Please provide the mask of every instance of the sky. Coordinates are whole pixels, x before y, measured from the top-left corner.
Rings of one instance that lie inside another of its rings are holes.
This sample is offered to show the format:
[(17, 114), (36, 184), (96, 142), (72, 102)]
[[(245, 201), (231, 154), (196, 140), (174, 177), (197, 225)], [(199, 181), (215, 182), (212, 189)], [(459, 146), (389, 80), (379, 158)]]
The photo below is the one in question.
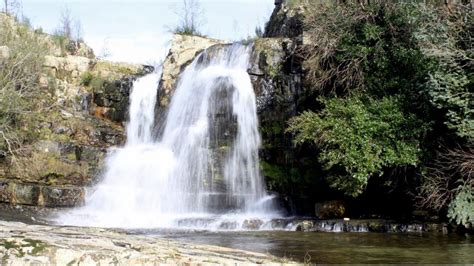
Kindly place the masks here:
[[(171, 29), (177, 25), (179, 20), (177, 13), (181, 6), (183, 0), (21, 0), (22, 12), (30, 21), (35, 28), (40, 28), (49, 33), (53, 33), (58, 27), (62, 11), (66, 8), (70, 9), (71, 16), (80, 22), (82, 30), (82, 35), (86, 43), (93, 48), (96, 55), (100, 56), (109, 55), (105, 58), (110, 60), (136, 63), (155, 64), (163, 60), (170, 45)], [(253, 35), (257, 26), (263, 26), (270, 16), (274, 6), (274, 0), (200, 0), (203, 16), (202, 32), (211, 38), (222, 39), (230, 41), (243, 39)]]

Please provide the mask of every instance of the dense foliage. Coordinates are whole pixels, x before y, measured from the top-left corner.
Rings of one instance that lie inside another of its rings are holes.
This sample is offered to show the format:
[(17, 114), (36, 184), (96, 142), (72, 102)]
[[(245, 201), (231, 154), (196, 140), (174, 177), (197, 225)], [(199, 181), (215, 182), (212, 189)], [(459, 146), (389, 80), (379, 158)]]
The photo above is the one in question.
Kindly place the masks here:
[(448, 8), (421, 3), (381, 1), (376, 3), (365, 5), (347, 3), (338, 5), (314, 4), (308, 6), (304, 23), (307, 40), (301, 50), (305, 60), (306, 86), (313, 88), (320, 96), (318, 105), (291, 119), (288, 131), (294, 133), (296, 143), (312, 142), (317, 149), (319, 163), (323, 165), (330, 186), (352, 196), (360, 195), (372, 178), (383, 176), (390, 170), (417, 169), (409, 178), (424, 180), (419, 183), (420, 189), (415, 192), (425, 207), (436, 206), (436, 210), (449, 209), (449, 217), (462, 224), (472, 220), (473, 183), (471, 178), (472, 170), (446, 169), (444, 180), (449, 179), (453, 185), (447, 188), (451, 193), (441, 204), (432, 202), (430, 196), (438, 193), (441, 187), (431, 181), (438, 162), (432, 159), (445, 151), (439, 149), (440, 143), (460, 146), (467, 164), (472, 165), (472, 149), (464, 149), (473, 142), (474, 122), (473, 66), (474, 56), (472, 11), (469, 6), (455, 5)]
[(370, 99), (362, 100), (358, 98), (352, 99), (335, 98), (323, 101), (325, 108), (318, 113), (305, 112), (291, 121), (289, 130), (297, 132), (296, 142), (314, 141), (321, 149), (319, 160), (329, 172), (332, 186), (342, 190), (351, 195), (356, 196), (363, 192), (370, 176), (383, 174), (384, 168), (400, 165), (417, 165), (420, 160), (420, 135), (427, 129), (419, 126), (421, 121), (412, 115), (406, 116), (401, 109), (399, 100), (393, 97), (387, 97), (380, 100)]

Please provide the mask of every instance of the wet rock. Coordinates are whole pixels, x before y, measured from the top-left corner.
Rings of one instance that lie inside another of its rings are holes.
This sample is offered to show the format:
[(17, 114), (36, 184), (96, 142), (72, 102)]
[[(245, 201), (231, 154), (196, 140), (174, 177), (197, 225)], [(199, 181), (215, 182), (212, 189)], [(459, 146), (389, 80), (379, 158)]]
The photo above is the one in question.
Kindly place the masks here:
[(238, 226), (237, 222), (233, 221), (223, 221), (223, 222), (219, 224), (218, 229), (223, 230), (234, 230), (238, 228)]
[(324, 219), (341, 218), (344, 216), (346, 208), (344, 202), (340, 201), (325, 201), (327, 202), (317, 203), (315, 205), (315, 216), (320, 219)]
[(305, 232), (310, 231), (314, 228), (314, 222), (312, 221), (302, 221), (297, 224), (295, 228), (296, 228), (296, 231), (301, 231)]
[(270, 225), (272, 229), (287, 229), (288, 227), (291, 223), (292, 222), (287, 219), (273, 219), (272, 221), (271, 219)]
[(258, 219), (254, 219), (250, 220), (246, 220), (244, 221), (242, 226), (244, 229), (253, 230), (258, 230), (263, 225), (263, 221)]

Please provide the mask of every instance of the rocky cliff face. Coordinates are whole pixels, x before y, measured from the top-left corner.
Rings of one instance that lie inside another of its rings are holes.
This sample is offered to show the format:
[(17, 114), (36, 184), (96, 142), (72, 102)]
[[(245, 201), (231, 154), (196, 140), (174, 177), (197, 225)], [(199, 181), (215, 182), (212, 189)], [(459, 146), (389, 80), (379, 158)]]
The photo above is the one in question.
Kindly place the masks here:
[(291, 6), (280, 1), (275, 1), (275, 7), (269, 21), (266, 25), (265, 29), (264, 36), (268, 38), (274, 38), (283, 37), (300, 39), (303, 34), (303, 28), (302, 17), (304, 16), (305, 8), (303, 5), (297, 5)]
[[(109, 147), (121, 144), (124, 140), (123, 122), (127, 119), (128, 100), (133, 81), (139, 77), (153, 71), (152, 67), (104, 61), (96, 58), (91, 48), (81, 42), (72, 41), (60, 36), (53, 36), (29, 29), (7, 16), (0, 14), (1, 25), (11, 33), (35, 35), (46, 49), (43, 64), (43, 70), (38, 82), (37, 93), (39, 99), (30, 99), (36, 103), (31, 107), (31, 121), (22, 128), (30, 136), (19, 154), (14, 158), (0, 158), (0, 202), (19, 204), (49, 206), (73, 206), (81, 203), (84, 196), (84, 187), (95, 182), (102, 168), (102, 162)], [(0, 60), (8, 58), (11, 47), (0, 45)]]

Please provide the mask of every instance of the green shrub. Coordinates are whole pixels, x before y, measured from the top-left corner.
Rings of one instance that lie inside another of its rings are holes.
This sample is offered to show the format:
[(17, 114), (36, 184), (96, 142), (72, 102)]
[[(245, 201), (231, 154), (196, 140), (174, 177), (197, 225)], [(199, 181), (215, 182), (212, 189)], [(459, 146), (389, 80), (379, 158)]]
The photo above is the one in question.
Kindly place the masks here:
[(104, 84), (106, 81), (102, 77), (98, 76), (96, 76), (90, 81), (90, 85), (93, 89), (95, 91), (101, 90), (103, 88)]
[(448, 217), (452, 221), (458, 224), (466, 225), (469, 223), (474, 224), (474, 188), (469, 184), (465, 185), (462, 185), (458, 193), (452, 202), (449, 204)]
[(94, 79), (94, 75), (91, 72), (87, 71), (88, 72), (84, 72), (81, 76), (81, 84), (85, 86), (89, 86), (93, 80)]
[(53, 35), (53, 40), (58, 47), (60, 48), (62, 57), (67, 55), (67, 46), (69, 42), (69, 40), (64, 36), (59, 33), (57, 33)]
[(417, 165), (420, 161), (421, 150), (420, 145), (421, 134), (426, 130), (426, 126), (414, 116), (403, 112), (398, 99), (393, 97), (389, 97), (378, 100), (368, 98), (364, 99), (355, 98), (343, 99), (337, 98), (321, 100), (325, 107), (318, 113), (307, 111), (291, 120), (288, 131), (296, 133), (295, 139), (296, 143), (313, 142), (320, 150), (319, 160), (330, 175), (329, 179), (331, 186), (343, 191), (349, 195), (356, 196), (362, 193), (370, 177), (376, 175), (382, 175), (385, 168), (408, 165)]

